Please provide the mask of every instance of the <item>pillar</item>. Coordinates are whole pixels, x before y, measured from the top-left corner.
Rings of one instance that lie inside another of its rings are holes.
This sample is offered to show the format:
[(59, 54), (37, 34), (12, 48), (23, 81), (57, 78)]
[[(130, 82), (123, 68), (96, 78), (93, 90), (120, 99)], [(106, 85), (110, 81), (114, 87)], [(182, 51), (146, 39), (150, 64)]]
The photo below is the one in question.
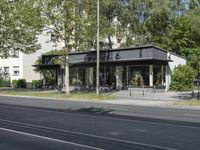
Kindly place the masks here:
[(120, 88), (121, 90), (123, 85), (122, 82), (122, 70), (123, 70), (122, 66), (116, 66), (116, 75), (115, 73), (116, 77), (116, 89), (120, 90)]
[(163, 66), (161, 66), (161, 79), (162, 77), (161, 82), (163, 86), (164, 83), (164, 73)]
[(126, 77), (127, 83), (127, 87), (129, 87), (129, 66), (127, 66), (126, 69)]
[(168, 91), (169, 90), (171, 78), (170, 77), (170, 71), (169, 66), (166, 66), (166, 70), (164, 71), (166, 71), (165, 75), (166, 74), (165, 78), (166, 84), (165, 82), (166, 87), (165, 91)]
[(93, 84), (93, 68), (91, 66), (89, 69), (89, 85), (92, 86)]
[(153, 86), (153, 65), (149, 65), (149, 86)]
[(93, 84), (93, 68), (91, 67), (90, 67), (86, 68), (85, 82), (87, 86), (92, 86)]

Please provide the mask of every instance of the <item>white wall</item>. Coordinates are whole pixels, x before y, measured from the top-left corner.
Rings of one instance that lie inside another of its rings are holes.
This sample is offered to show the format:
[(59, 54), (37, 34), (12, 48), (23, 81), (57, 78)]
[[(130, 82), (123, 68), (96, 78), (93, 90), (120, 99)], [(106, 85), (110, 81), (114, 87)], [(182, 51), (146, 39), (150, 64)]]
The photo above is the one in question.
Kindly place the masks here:
[(48, 41), (50, 41), (50, 37), (49, 35), (45, 35), (45, 33), (41, 35), (38, 38), (38, 43), (41, 44), (41, 49), (36, 52), (37, 53), (26, 55), (27, 54), (23, 54), (23, 76), (26, 80), (26, 81), (30, 83), (33, 81), (31, 80), (36, 80), (40, 79), (40, 74), (35, 72), (34, 69), (35, 68), (31, 65), (34, 65), (36, 60), (38, 59), (38, 57), (47, 52), (51, 50), (57, 49), (61, 49), (63, 45), (60, 43), (55, 46), (55, 44), (51, 42)]
[[(22, 63), (23, 65), (22, 58), (22, 53), (19, 53), (19, 58), (12, 58), (0, 59), (0, 68), (2, 68), (2, 71), (4, 67), (9, 67), (9, 72), (10, 76), (9, 76), (11, 81), (16, 79), (23, 78), (23, 70)], [(13, 70), (14, 72), (13, 68), (15, 66), (19, 66), (19, 75), (15, 76)]]
[(186, 65), (186, 59), (173, 53), (168, 52), (167, 57), (169, 60), (171, 60), (173, 60), (169, 62), (169, 64), (167, 68), (166, 69), (166, 91), (170, 89), (169, 88), (171, 81), (171, 76), (176, 66), (177, 67), (179, 65)]
[(173, 62), (169, 62), (169, 67), (171, 72), (173, 72), (174, 68), (178, 66), (179, 65), (186, 65), (186, 59), (182, 57), (175, 54), (171, 53), (168, 52), (168, 57), (170, 57), (172, 61)]
[[(33, 79), (34, 80), (38, 80), (40, 77), (40, 75), (34, 71), (34, 67), (32, 66), (38, 58), (38, 57), (47, 52), (51, 50), (57, 49), (61, 49), (63, 46), (64, 45), (60, 43), (56, 45), (54, 43), (50, 42), (50, 36), (44, 33), (38, 36), (38, 43), (41, 44), (41, 49), (37, 51), (33, 54), (30, 54), (28, 55), (21, 52), (19, 52), (19, 58), (14, 58), (0, 59), (0, 68), (9, 67), (9, 72), (11, 81), (15, 79), (22, 79), (22, 78), (26, 79), (27, 82), (31, 83)], [(14, 76), (13, 73), (13, 67), (15, 66), (19, 66), (19, 74), (18, 76)]]

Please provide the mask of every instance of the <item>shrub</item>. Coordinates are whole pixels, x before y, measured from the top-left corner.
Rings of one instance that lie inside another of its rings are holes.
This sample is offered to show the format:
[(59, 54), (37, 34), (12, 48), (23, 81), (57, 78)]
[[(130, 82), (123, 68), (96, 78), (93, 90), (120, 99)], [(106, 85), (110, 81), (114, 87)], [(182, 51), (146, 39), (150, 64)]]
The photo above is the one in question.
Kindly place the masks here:
[(32, 80), (32, 87), (35, 88), (41, 88), (42, 86), (42, 81), (40, 80)]
[(17, 80), (12, 80), (12, 86), (13, 88), (17, 88)]
[(20, 88), (26, 88), (26, 80), (24, 79), (19, 79), (17, 82), (17, 87)]
[(17, 80), (12, 80), (12, 86), (15, 88), (26, 88), (26, 80), (24, 79), (19, 79)]
[(170, 88), (171, 90), (180, 91), (185, 91), (192, 90), (193, 86), (194, 79), (195, 77), (195, 73), (193, 69), (189, 66), (185, 65), (178, 65), (180, 66), (176, 67), (173, 73), (171, 80)]
[(0, 83), (0, 87), (9, 87), (10, 85), (10, 81), (8, 80), (1, 80)]

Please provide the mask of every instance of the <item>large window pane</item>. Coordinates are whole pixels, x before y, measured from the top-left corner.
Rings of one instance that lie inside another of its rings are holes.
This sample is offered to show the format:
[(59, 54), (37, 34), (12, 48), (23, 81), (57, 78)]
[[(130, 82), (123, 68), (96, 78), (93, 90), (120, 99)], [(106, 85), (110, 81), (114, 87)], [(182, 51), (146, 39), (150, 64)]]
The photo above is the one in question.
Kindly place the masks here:
[(149, 66), (130, 66), (129, 69), (129, 84), (135, 86), (149, 85)]

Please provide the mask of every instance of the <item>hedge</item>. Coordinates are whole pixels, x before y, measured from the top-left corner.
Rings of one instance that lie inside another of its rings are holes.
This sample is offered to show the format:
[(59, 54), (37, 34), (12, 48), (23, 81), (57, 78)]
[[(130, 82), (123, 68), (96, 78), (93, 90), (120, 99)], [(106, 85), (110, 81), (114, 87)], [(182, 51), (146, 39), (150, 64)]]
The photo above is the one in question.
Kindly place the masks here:
[(42, 88), (42, 80), (32, 80), (32, 87), (35, 88)]
[(186, 91), (191, 90), (193, 89), (193, 85), (195, 84), (193, 84), (195, 77), (195, 73), (193, 69), (189, 66), (185, 65), (180, 65), (176, 67), (172, 75), (170, 87), (171, 90), (180, 91)]
[(10, 81), (8, 80), (0, 80), (0, 87), (10, 87)]
[(26, 80), (24, 79), (19, 79), (17, 80), (12, 80), (12, 86), (15, 88), (26, 88)]

